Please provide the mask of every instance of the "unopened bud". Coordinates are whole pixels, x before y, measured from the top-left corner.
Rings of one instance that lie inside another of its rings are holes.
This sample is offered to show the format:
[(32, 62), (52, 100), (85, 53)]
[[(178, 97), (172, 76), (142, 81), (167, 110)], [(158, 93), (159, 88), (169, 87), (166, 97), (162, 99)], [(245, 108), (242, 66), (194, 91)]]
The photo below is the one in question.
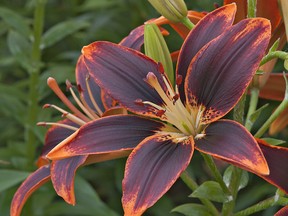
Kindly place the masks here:
[(185, 3), (184, 0), (148, 0), (157, 11), (162, 15), (169, 20), (173, 22), (179, 22), (184, 19), (187, 15), (187, 8)]
[[(174, 84), (174, 72), (173, 65), (170, 53), (166, 43), (157, 25), (152, 23), (151, 24), (147, 24), (145, 25), (144, 34), (144, 42), (145, 54), (157, 62), (158, 62), (162, 63), (158, 65), (158, 69), (160, 73), (164, 73), (164, 70), (165, 71), (171, 83)], [(163, 72), (162, 64), (164, 68)]]

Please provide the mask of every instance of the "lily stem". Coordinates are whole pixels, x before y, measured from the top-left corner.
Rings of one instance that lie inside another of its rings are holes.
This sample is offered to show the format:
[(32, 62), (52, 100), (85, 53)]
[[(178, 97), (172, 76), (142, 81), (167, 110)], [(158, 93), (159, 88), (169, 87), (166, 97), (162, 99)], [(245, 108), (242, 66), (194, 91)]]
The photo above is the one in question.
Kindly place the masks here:
[(227, 196), (230, 196), (231, 194), (230, 190), (228, 188), (223, 180), (223, 178), (221, 174), (215, 164), (212, 157), (210, 155), (202, 154), (203, 157), (207, 165), (211, 171), (214, 177), (219, 184), (223, 191)]
[(274, 52), (270, 52), (265, 56), (264, 56), (260, 63), (260, 66), (264, 65), (266, 63), (271, 60), (275, 58), (278, 58), (284, 60), (288, 59), (288, 53), (283, 51), (272, 51)]
[(187, 28), (191, 30), (192, 29), (193, 29), (195, 25), (191, 22), (189, 18), (187, 16), (181, 20), (182, 24), (184, 24)]
[[(193, 191), (197, 189), (198, 188), (198, 184), (193, 180), (187, 171), (185, 171), (181, 174), (181, 178), (186, 185)], [(203, 198), (199, 198), (199, 199), (209, 210), (212, 214), (213, 215), (218, 216), (219, 214), (219, 213), (217, 209), (211, 201), (207, 199)]]
[(40, 69), (41, 51), (40, 46), (41, 40), (41, 36), (43, 31), (44, 19), (45, 6), (46, 0), (37, 0), (36, 3), (34, 15), (34, 22), (33, 27), (34, 25), (33, 40), (34, 38), (32, 50), (31, 57), (33, 64), (33, 69), (29, 71), (30, 75), (29, 86), (29, 102), (27, 120), (26, 129), (25, 127), (26, 133), (27, 153), (28, 162), (27, 163), (27, 167), (32, 168), (35, 158), (35, 149), (36, 137), (33, 129), (36, 125), (38, 110), (38, 93), (39, 77)]
[(250, 131), (253, 125), (253, 121), (252, 123), (251, 118), (252, 115), (255, 111), (257, 107), (258, 102), (259, 90), (258, 88), (252, 88), (250, 91), (250, 100), (249, 107), (246, 120), (245, 125), (246, 129), (249, 131)]
[(234, 216), (247, 216), (255, 213), (266, 209), (273, 206), (278, 205), (284, 206), (288, 204), (288, 199), (283, 197), (278, 197), (278, 199), (276, 195), (254, 205), (249, 207), (249, 208), (243, 210), (236, 213), (235, 214)]
[(266, 131), (276, 118), (287, 108), (288, 108), (288, 99), (284, 99), (277, 108), (268, 119), (257, 132), (254, 136), (256, 138), (260, 138)]

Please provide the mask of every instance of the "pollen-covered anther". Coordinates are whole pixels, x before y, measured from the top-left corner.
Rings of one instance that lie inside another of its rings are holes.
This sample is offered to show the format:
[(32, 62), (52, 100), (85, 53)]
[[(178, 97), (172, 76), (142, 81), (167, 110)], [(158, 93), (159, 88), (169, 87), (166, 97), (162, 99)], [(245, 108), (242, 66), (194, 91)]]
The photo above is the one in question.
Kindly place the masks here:
[(52, 107), (51, 106), (51, 104), (44, 104), (42, 107), (44, 109)]
[(144, 106), (146, 104), (144, 104), (142, 99), (138, 99), (134, 100), (134, 102), (135, 104), (140, 106)]
[(67, 78), (66, 82), (66, 86), (68, 90), (69, 89), (73, 87), (73, 86), (69, 80)]
[(175, 104), (175, 103), (180, 97), (180, 95), (179, 94), (175, 94), (173, 97), (173, 104)]

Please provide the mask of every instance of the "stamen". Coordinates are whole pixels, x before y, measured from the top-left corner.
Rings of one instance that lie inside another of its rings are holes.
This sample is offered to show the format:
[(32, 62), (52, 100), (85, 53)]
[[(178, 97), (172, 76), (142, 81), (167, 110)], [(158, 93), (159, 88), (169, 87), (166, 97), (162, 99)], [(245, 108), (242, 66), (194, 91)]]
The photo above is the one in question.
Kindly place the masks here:
[(161, 117), (162, 117), (162, 114), (163, 116), (166, 111), (167, 110), (159, 110), (156, 112), (156, 116)]
[(201, 134), (197, 134), (195, 137), (196, 140), (198, 140), (203, 138), (207, 135), (205, 134), (199, 133)]
[(138, 99), (134, 100), (134, 102), (135, 104), (140, 106), (144, 106), (144, 104), (142, 100), (141, 99)]
[(66, 81), (67, 89), (68, 87), (75, 101), (78, 105), (83, 111), (86, 115), (90, 117), (90, 119), (94, 119), (93, 115), (87, 110), (78, 98), (73, 90), (71, 83), (67, 80)]
[(74, 115), (70, 113), (59, 107), (52, 104), (53, 105), (49, 104), (46, 104), (42, 107), (45, 108), (49, 108), (51, 107), (55, 109), (64, 114), (64, 116), (75, 123), (79, 125), (84, 125), (86, 122)]
[(46, 126), (48, 125), (57, 126), (69, 129), (75, 131), (79, 129), (76, 127), (71, 126), (66, 124), (51, 122), (39, 122), (38, 121), (37, 126)]
[(146, 104), (151, 106), (157, 109), (158, 110), (166, 110), (164, 108), (156, 104), (149, 101), (143, 101), (142, 103), (145, 105)]
[(92, 92), (88, 81), (90, 77), (91, 76), (87, 75), (85, 81), (86, 79), (86, 85), (90, 99), (94, 107), (99, 115), (101, 116), (103, 113), (99, 107), (92, 94)]
[(159, 62), (157, 63), (158, 69), (158, 70), (161, 74), (165, 74), (165, 71), (163, 65)]
[(47, 83), (50, 88), (59, 98), (70, 110), (78, 116), (85, 121), (89, 121), (89, 119), (74, 106), (65, 95), (61, 90), (55, 79), (51, 77), (50, 76), (47, 80)]
[(94, 110), (92, 110), (85, 100), (83, 96), (83, 95), (80, 94), (80, 99), (85, 108), (88, 110), (93, 117), (93, 119), (97, 119), (100, 118)]

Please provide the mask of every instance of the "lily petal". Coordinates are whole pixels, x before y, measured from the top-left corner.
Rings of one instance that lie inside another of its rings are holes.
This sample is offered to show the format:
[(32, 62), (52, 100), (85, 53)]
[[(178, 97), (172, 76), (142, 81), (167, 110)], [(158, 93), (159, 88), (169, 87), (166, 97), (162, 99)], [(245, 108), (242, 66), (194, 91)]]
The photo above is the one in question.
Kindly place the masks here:
[(287, 216), (288, 214), (288, 206), (282, 208), (273, 216)]
[(283, 130), (288, 124), (288, 109), (285, 109), (276, 119), (271, 125), (269, 129), (269, 134), (273, 135)]
[[(103, 113), (104, 109), (101, 98), (101, 90), (99, 86), (96, 83), (93, 78), (90, 77), (89, 72), (84, 62), (84, 57), (85, 56), (81, 55), (78, 60), (76, 67), (76, 73), (75, 71), (77, 85), (81, 90), (79, 91), (82, 96), (90, 108), (95, 112), (99, 114), (99, 113), (95, 108), (92, 102), (91, 97), (92, 95), (94, 100), (97, 104), (101, 111)], [(88, 89), (87, 84), (87, 82), (92, 93), (90, 97)]]
[(73, 156), (91, 154), (109, 153), (112, 152), (126, 150), (130, 150), (137, 146), (144, 138), (151, 135), (165, 127), (164, 123), (158, 122), (148, 119), (131, 115), (115, 115), (102, 118), (88, 123), (83, 126), (68, 139), (65, 140), (56, 146), (47, 156), (49, 159), (61, 159)]
[[(284, 99), (285, 91), (286, 87), (284, 78), (283, 77), (283, 73), (271, 73), (269, 77), (269, 78), (264, 86), (261, 90), (260, 93), (260, 97), (263, 98), (273, 100), (281, 101)], [(287, 79), (288, 78), (288, 74), (286, 74)]]
[[(191, 61), (196, 54), (202, 47), (215, 38), (221, 34), (229, 27), (233, 24), (234, 18), (236, 11), (236, 4), (230, 4), (219, 8), (208, 14), (203, 18), (199, 22), (190, 32), (184, 42), (180, 51), (177, 65), (176, 74), (181, 75), (184, 79), (186, 76), (187, 70)], [(184, 93), (183, 84), (179, 87), (180, 94)]]
[[(66, 138), (70, 136), (74, 131), (63, 127), (57, 126), (54, 126), (50, 127), (46, 134), (45, 139), (44, 146), (43, 146), (41, 154), (37, 162), (37, 165), (38, 167), (49, 164), (49, 161), (47, 157), (46, 156), (53, 148)], [(60, 121), (57, 123), (65, 124), (71, 126), (77, 127), (78, 125), (75, 123), (74, 123), (67, 119)]]
[(77, 169), (82, 165), (84, 164), (88, 156), (89, 155), (85, 155), (83, 156), (77, 156), (60, 160), (52, 161), (51, 166), (51, 180), (53, 184), (53, 186), (57, 194), (63, 198), (68, 204), (75, 205), (74, 183), (75, 174)]
[(288, 148), (278, 146), (274, 146), (270, 145), (264, 141), (259, 139), (257, 139), (258, 144), (261, 149), (268, 164), (270, 170), (270, 174), (268, 175), (260, 175), (262, 178), (284, 191), (287, 195), (288, 193), (288, 187), (287, 183), (288, 177)]
[(190, 162), (193, 152), (193, 139), (188, 137), (181, 141), (177, 141), (177, 138), (167, 134), (165, 135), (156, 135), (149, 137), (134, 149), (128, 158), (125, 170), (124, 179), (122, 183), (123, 187), (123, 193), (122, 202), (125, 214), (126, 215), (141, 215), (144, 211), (155, 203), (162, 195), (166, 193), (186, 168)]
[(149, 114), (150, 112), (146, 106), (142, 106), (136, 103), (137, 100), (149, 101), (162, 106), (163, 101), (156, 91), (149, 86), (145, 81), (148, 72), (153, 72), (164, 89), (166, 89), (160, 73), (164, 69), (151, 59), (139, 52), (119, 45), (108, 42), (95, 42), (81, 49), (85, 57), (85, 63), (92, 77), (94, 77), (99, 86), (103, 89), (123, 106), (133, 112)]
[(47, 166), (43, 166), (38, 169), (34, 172), (23, 182), (14, 195), (11, 205), (10, 210), (10, 216), (20, 216), (20, 214), (24, 204), (31, 194), (50, 179), (50, 167), (48, 164)]
[(141, 25), (131, 31), (128, 36), (123, 39), (119, 44), (120, 45), (124, 46), (140, 51), (142, 46), (144, 42), (144, 25)]
[(254, 75), (264, 54), (269, 42), (271, 28), (268, 19), (256, 18), (254, 19), (246, 19), (233, 26), (228, 30), (202, 48), (193, 59), (189, 67), (187, 76), (185, 82), (185, 87), (187, 103), (198, 107), (203, 106), (206, 108), (203, 115), (203, 123), (210, 123), (220, 118), (230, 111), (240, 99)]
[(247, 170), (256, 173), (260, 174), (265, 175), (269, 174), (269, 169), (267, 163), (263, 154), (256, 141), (252, 135), (240, 124), (234, 121), (228, 120), (220, 120), (210, 124), (205, 130), (205, 136), (201, 139), (195, 140), (195, 148), (201, 152), (223, 160)]

